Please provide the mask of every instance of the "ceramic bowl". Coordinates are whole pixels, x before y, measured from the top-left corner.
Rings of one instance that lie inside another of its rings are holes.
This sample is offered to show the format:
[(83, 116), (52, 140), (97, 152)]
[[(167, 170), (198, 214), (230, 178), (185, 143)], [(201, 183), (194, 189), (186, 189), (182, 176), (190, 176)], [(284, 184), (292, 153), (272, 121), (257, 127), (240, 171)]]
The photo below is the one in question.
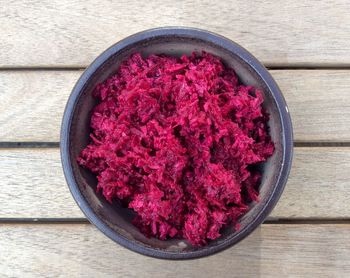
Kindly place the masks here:
[[(167, 259), (186, 259), (202, 257), (219, 252), (237, 243), (248, 235), (261, 224), (275, 206), (283, 190), (288, 177), (292, 159), (293, 143), (291, 120), (286, 103), (278, 86), (266, 68), (251, 54), (236, 43), (222, 36), (207, 31), (189, 28), (171, 27), (173, 28), (160, 28), (144, 31), (126, 38), (110, 47), (94, 60), (81, 76), (71, 93), (64, 114), (61, 131), (61, 139), (60, 143), (62, 163), (67, 183), (75, 200), (88, 219), (102, 232), (114, 241), (127, 248), (145, 255)], [(96, 105), (96, 101), (91, 95), (96, 85), (115, 73), (122, 61), (129, 57), (132, 53), (139, 52), (143, 55), (156, 54), (181, 55), (203, 50), (220, 57), (226, 65), (234, 69), (242, 83), (252, 85), (262, 90), (265, 99), (263, 106), (270, 115), (269, 125), (271, 138), (275, 144), (275, 153), (259, 167), (262, 173), (262, 181), (260, 187), (260, 202), (250, 204), (250, 210), (239, 220), (241, 229), (235, 230), (230, 226), (223, 230), (221, 237), (202, 247), (194, 247), (185, 240), (174, 239), (163, 241), (153, 238), (146, 238), (131, 222), (134, 215), (132, 211), (115, 203), (111, 204), (100, 194), (96, 192), (97, 179), (87, 170), (79, 166), (76, 159), (84, 147), (89, 143), (91, 109)]]

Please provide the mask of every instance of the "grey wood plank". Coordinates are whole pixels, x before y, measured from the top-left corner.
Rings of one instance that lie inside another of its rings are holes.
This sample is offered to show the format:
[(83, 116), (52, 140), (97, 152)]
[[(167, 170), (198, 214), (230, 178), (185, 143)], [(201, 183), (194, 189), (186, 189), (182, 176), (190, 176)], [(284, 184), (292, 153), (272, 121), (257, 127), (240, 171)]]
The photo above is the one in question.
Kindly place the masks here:
[(0, 255), (1, 264), (0, 273), (2, 277), (135, 277), (182, 277), (186, 278), (193, 277), (281, 277), (349, 277), (350, 273), (350, 224), (326, 225), (285, 225), (267, 224), (263, 225), (247, 238), (235, 246), (221, 253), (203, 259), (183, 261), (168, 261), (150, 258), (132, 252), (114, 243), (90, 224), (63, 224), (59, 225), (33, 224), (0, 224), (0, 244), (2, 248)]
[[(0, 194), (0, 218), (4, 219), (15, 218), (63, 218), (68, 219), (84, 217), (82, 213), (74, 201), (69, 191), (62, 173), (58, 149), (53, 148), (35, 149), (26, 149), (0, 149), (0, 179), (2, 183)], [(270, 219), (350, 219), (350, 213), (349, 209), (350, 197), (350, 148), (302, 148), (295, 148), (295, 155), (290, 177), (285, 190), (277, 206), (272, 213)]]
[(86, 66), (101, 52), (112, 44), (129, 35), (145, 29), (163, 26), (191, 26), (217, 32), (239, 43), (249, 50), (267, 65), (280, 66), (288, 65), (297, 66), (350, 66), (350, 4), (348, 0), (326, 1), (311, 0), (297, 1), (289, 0), (283, 1), (263, 0), (245, 1), (197, 1), (193, 0), (173, 1), (169, 0), (163, 1), (158, 0), (146, 1), (129, 0), (115, 1), (102, 0), (97, 2), (92, 0), (83, 1), (79, 0), (21, 1), (11, 0), (0, 6), (0, 24), (1, 28), (0, 53), (0, 67), (24, 67), (52, 66), (56, 67), (77, 66)]
[[(0, 124), (1, 128), (0, 137), (0, 142), (58, 142), (61, 120), (65, 105), (71, 90), (82, 71), (44, 71), (0, 71)], [(295, 141), (300, 142), (350, 142), (350, 99), (349, 94), (350, 70), (275, 70), (270, 71), (280, 86), (289, 106), (293, 122)]]

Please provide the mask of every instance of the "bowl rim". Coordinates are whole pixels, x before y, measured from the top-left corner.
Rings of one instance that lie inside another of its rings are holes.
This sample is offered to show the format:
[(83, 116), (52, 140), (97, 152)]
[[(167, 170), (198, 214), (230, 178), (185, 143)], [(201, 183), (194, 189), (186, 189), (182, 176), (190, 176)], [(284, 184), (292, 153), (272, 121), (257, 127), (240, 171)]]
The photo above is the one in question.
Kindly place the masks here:
[[(285, 100), (278, 86), (273, 78), (266, 68), (250, 53), (245, 49), (236, 43), (218, 34), (208, 31), (195, 28), (185, 27), (160, 27), (139, 32), (124, 39), (114, 44), (97, 57), (86, 69), (76, 83), (67, 102), (61, 124), (60, 145), (61, 161), (65, 178), (71, 193), (76, 202), (87, 218), (92, 223), (103, 233), (112, 240), (129, 249), (138, 253), (156, 258), (177, 260), (198, 258), (214, 254), (224, 250), (239, 242), (257, 228), (265, 219), (275, 206), (283, 191), (288, 178), (292, 162), (293, 152), (293, 137), (291, 117)], [(107, 61), (113, 55), (129, 45), (152, 38), (163, 36), (176, 36), (193, 38), (217, 45), (235, 54), (252, 68), (260, 77), (264, 82), (271, 93), (277, 105), (282, 126), (282, 165), (274, 188), (269, 198), (266, 203), (251, 222), (234, 236), (222, 242), (217, 245), (206, 248), (183, 252), (163, 250), (150, 247), (131, 241), (115, 231), (99, 218), (89, 205), (81, 192), (74, 176), (70, 155), (70, 142), (69, 137), (72, 120), (76, 105), (84, 88), (87, 81), (91, 78), (95, 71)]]

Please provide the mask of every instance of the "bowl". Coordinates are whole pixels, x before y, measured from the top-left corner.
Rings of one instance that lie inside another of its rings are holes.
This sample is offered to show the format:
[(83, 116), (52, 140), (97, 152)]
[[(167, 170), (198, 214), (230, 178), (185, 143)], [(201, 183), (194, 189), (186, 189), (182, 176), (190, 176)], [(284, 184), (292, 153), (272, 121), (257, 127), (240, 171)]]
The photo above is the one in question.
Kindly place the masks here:
[[(286, 103), (276, 83), (265, 67), (249, 52), (234, 42), (222, 36), (203, 30), (179, 27), (171, 27), (147, 30), (128, 37), (110, 47), (94, 60), (81, 76), (74, 87), (67, 103), (62, 122), (60, 143), (62, 164), (67, 183), (74, 198), (88, 220), (107, 236), (116, 242), (125, 247), (142, 254), (163, 259), (188, 259), (197, 258), (213, 254), (223, 250), (237, 243), (248, 235), (261, 224), (275, 206), (283, 190), (288, 177), (291, 165), (293, 148), (293, 141), (291, 120)], [(229, 226), (222, 231), (222, 236), (203, 247), (194, 247), (185, 240), (173, 239), (162, 241), (155, 238), (146, 238), (131, 222), (134, 215), (131, 210), (121, 207), (117, 202), (110, 204), (102, 195), (96, 192), (97, 181), (94, 175), (78, 165), (76, 159), (84, 147), (89, 143), (90, 123), (90, 114), (97, 101), (91, 96), (95, 86), (116, 72), (121, 62), (134, 52), (140, 52), (144, 55), (156, 54), (180, 55), (204, 50), (220, 57), (226, 65), (234, 69), (242, 83), (252, 85), (262, 90), (265, 99), (263, 106), (270, 115), (269, 125), (271, 137), (275, 144), (275, 152), (266, 162), (261, 165), (262, 179), (260, 187), (260, 202), (252, 203), (248, 212), (239, 219), (241, 228), (236, 230)]]

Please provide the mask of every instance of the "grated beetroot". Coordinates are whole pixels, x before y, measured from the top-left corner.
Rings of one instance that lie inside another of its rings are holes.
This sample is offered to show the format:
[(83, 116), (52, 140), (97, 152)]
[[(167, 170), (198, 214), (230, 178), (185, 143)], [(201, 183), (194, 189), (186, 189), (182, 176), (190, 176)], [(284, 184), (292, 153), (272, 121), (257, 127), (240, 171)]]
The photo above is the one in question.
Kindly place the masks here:
[(98, 184), (97, 188), (110, 203), (117, 198), (137, 213), (133, 223), (147, 236), (154, 236), (163, 240), (174, 237), (187, 239), (194, 245), (204, 245), (220, 236), (220, 229), (231, 224), (238, 228), (238, 218), (248, 210), (248, 205), (253, 201), (258, 201), (258, 190), (261, 174), (254, 170), (251, 166), (264, 161), (273, 154), (274, 145), (269, 136), (267, 124), (268, 116), (261, 106), (263, 101), (262, 93), (253, 87), (240, 84), (234, 70), (223, 65), (219, 58), (204, 52), (179, 58), (162, 55), (151, 55), (145, 59), (138, 53), (133, 55), (121, 65), (117, 73), (95, 88), (94, 96), (99, 99), (99, 103), (93, 110), (91, 120), (91, 142), (82, 152), (78, 160), (79, 164), (97, 174)]

